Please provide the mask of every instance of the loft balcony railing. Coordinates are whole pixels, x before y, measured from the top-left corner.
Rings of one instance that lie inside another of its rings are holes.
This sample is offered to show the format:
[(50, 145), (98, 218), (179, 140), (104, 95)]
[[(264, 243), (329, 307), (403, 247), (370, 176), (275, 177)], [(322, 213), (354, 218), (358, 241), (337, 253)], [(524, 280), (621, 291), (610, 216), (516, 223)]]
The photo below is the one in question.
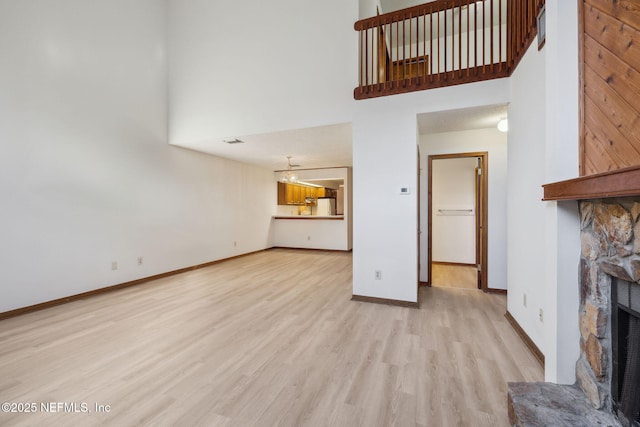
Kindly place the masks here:
[(544, 0), (437, 0), (432, 2), (358, 21), (354, 27), (359, 33), (359, 85), (353, 92), (356, 100), (505, 77), (511, 73), (536, 35), (536, 23), (538, 14), (544, 4)]

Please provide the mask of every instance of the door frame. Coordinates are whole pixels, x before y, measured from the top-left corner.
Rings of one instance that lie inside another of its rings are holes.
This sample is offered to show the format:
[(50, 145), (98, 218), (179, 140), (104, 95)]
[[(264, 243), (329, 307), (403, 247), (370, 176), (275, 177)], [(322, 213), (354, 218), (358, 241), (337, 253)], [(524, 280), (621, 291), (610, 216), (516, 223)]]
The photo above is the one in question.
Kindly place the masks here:
[(489, 290), (487, 281), (488, 273), (488, 152), (469, 152), (467, 153), (458, 153), (435, 155), (428, 155), (428, 248), (427, 252), (428, 262), (428, 286), (432, 286), (432, 217), (433, 213), (432, 204), (432, 166), (434, 160), (465, 158), (480, 158), (480, 174), (476, 174), (476, 188), (476, 263), (478, 270), (478, 288), (486, 292)]

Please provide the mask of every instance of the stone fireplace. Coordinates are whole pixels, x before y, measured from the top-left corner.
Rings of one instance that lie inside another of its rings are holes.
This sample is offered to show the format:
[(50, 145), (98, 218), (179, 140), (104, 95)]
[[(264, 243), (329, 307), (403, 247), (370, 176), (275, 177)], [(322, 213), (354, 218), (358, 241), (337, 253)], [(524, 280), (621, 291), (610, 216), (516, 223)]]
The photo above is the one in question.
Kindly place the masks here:
[(579, 326), (580, 330), (580, 356), (576, 363), (576, 383), (573, 387), (546, 383), (510, 383), (509, 388), (509, 411), (512, 425), (540, 425), (623, 426), (640, 427), (640, 330), (640, 197), (579, 200), (581, 237)]
[(640, 357), (638, 324), (640, 320), (640, 209), (640, 198), (623, 198), (585, 201), (580, 202), (582, 249), (580, 267), (580, 309), (581, 355), (576, 365), (577, 383), (594, 408), (616, 414), (623, 425), (640, 426)]

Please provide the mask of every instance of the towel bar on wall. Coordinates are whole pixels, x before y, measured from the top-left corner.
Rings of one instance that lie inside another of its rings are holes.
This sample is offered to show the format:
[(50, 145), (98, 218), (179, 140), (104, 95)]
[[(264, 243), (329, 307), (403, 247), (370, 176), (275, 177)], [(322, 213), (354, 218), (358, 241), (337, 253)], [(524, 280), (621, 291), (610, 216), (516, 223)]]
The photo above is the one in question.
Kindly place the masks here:
[(474, 209), (437, 209), (437, 215), (448, 216), (472, 216), (474, 213)]

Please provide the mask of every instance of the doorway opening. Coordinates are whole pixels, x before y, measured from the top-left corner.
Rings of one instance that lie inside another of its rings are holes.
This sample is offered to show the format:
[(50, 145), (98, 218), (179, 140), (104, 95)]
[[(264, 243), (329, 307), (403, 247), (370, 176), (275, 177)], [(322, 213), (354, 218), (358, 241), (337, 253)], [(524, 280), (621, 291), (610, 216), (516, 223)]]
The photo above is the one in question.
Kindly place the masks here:
[(487, 238), (488, 152), (474, 152), (456, 154), (432, 155), (428, 157), (428, 286), (441, 286), (480, 289), (487, 291)]

